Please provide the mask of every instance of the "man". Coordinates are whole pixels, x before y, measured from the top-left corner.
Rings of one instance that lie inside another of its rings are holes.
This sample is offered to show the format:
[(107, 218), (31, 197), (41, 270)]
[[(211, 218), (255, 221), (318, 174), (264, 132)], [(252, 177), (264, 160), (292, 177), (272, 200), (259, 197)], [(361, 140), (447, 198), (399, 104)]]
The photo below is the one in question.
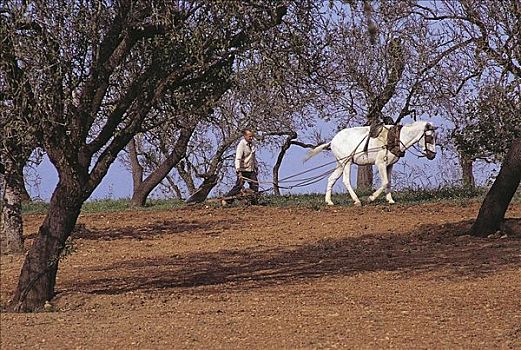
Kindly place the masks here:
[[(224, 197), (233, 197), (240, 193), (243, 187), (245, 181), (249, 183), (249, 188), (255, 192), (258, 192), (259, 187), (257, 177), (257, 163), (255, 155), (256, 149), (255, 145), (253, 144), (254, 134), (250, 129), (245, 129), (243, 132), (243, 138), (239, 143), (236, 150), (235, 163), (235, 167), (237, 175), (237, 179), (234, 186)], [(233, 202), (233, 198), (222, 199), (222, 205), (225, 206)], [(251, 204), (256, 204), (255, 199)]]

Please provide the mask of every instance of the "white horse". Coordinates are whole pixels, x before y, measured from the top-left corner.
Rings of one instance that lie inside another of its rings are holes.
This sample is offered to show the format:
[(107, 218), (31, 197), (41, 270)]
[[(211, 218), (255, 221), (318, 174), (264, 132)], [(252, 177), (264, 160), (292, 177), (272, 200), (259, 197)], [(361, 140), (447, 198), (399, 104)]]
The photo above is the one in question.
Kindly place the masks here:
[[(392, 125), (386, 125), (378, 137), (374, 138), (369, 138), (370, 126), (362, 127), (346, 128), (337, 133), (330, 142), (321, 145), (308, 152), (306, 160), (330, 147), (337, 160), (337, 167), (329, 177), (324, 201), (329, 205), (334, 205), (331, 199), (332, 187), (343, 172), (343, 181), (355, 204), (360, 207), (361, 203), (350, 183), (350, 171), (351, 163), (359, 165), (377, 165), (381, 180), (381, 185), (369, 198), (369, 202), (374, 201), (385, 189), (387, 202), (391, 204), (395, 203), (391, 194), (390, 179), (393, 165), (398, 161), (400, 157), (390, 152), (387, 146), (387, 134)], [(400, 132), (399, 147), (403, 152), (418, 142), (422, 153), (430, 160), (434, 159), (436, 154), (436, 143), (435, 128), (432, 123), (424, 121), (417, 121), (410, 124), (403, 125)], [(367, 138), (369, 142), (366, 148)]]

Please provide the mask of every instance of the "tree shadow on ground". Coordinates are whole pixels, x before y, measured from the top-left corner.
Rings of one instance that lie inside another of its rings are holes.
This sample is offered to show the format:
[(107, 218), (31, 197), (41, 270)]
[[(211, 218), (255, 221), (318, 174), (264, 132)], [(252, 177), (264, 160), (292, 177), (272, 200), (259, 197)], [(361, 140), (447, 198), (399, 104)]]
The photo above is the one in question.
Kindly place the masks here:
[[(118, 294), (134, 291), (159, 292), (174, 288), (191, 288), (205, 286), (242, 290), (283, 284), (300, 283), (304, 280), (316, 279), (328, 276), (349, 276), (369, 272), (393, 272), (404, 278), (419, 274), (436, 273), (436, 278), (445, 279), (482, 277), (500, 270), (516, 269), (521, 267), (521, 239), (517, 237), (491, 238), (476, 238), (465, 235), (473, 221), (465, 221), (456, 223), (440, 225), (424, 225), (412, 232), (403, 234), (393, 233), (374, 234), (340, 239), (327, 239), (311, 244), (294, 247), (279, 247), (267, 249), (255, 248), (239, 250), (224, 250), (216, 252), (193, 253), (185, 256), (150, 258), (118, 261), (101, 269), (89, 271), (89, 277), (96, 273), (109, 271), (111, 276), (64, 283), (66, 289), (96, 294)], [(510, 219), (519, 224), (521, 219)]]
[(73, 238), (80, 238), (90, 240), (104, 240), (127, 239), (149, 239), (166, 234), (204, 234), (209, 236), (221, 234), (223, 228), (228, 228), (234, 223), (233, 220), (224, 220), (201, 223), (201, 222), (178, 220), (163, 220), (161, 221), (144, 226), (136, 227), (130, 226), (116, 229), (98, 230), (92, 229), (82, 230), (74, 233)]
[[(89, 228), (84, 224), (77, 224), (71, 235), (72, 239), (79, 239), (100, 241), (123, 240), (130, 239), (141, 240), (157, 238), (166, 234), (203, 234), (207, 236), (216, 236), (222, 233), (223, 229), (229, 228), (233, 225), (238, 224), (238, 219), (234, 220), (223, 220), (201, 223), (202, 222), (179, 220), (163, 220), (143, 226), (136, 227), (130, 226), (106, 229), (95, 229)], [(39, 233), (35, 233), (24, 236), (27, 239), (34, 239)]]

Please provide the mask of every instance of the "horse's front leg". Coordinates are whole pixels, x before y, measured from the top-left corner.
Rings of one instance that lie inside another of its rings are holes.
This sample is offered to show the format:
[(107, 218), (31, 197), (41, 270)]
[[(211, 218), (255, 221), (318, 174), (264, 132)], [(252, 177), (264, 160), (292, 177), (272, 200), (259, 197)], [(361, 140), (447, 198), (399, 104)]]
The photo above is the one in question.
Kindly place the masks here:
[(388, 167), (387, 165), (387, 177), (388, 183), (385, 190), (386, 194), (386, 199), (389, 204), (394, 204), (395, 202), (392, 197), (391, 190), (391, 176), (393, 165), (389, 165)]
[(375, 164), (377, 166), (379, 173), (381, 181), (381, 185), (370, 197), (369, 195), (368, 201), (371, 202), (375, 200), (387, 187), (389, 182), (388, 183), (387, 170), (387, 165), (385, 161), (376, 161)]

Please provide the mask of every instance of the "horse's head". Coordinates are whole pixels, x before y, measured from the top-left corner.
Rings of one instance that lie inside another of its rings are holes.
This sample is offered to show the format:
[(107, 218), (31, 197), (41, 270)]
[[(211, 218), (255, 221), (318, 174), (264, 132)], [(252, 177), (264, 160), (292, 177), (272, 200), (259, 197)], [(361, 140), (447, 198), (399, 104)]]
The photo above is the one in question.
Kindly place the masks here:
[(429, 122), (427, 122), (421, 138), (419, 143), (427, 159), (431, 160), (435, 158), (436, 154), (436, 132), (435, 134), (436, 127)]

